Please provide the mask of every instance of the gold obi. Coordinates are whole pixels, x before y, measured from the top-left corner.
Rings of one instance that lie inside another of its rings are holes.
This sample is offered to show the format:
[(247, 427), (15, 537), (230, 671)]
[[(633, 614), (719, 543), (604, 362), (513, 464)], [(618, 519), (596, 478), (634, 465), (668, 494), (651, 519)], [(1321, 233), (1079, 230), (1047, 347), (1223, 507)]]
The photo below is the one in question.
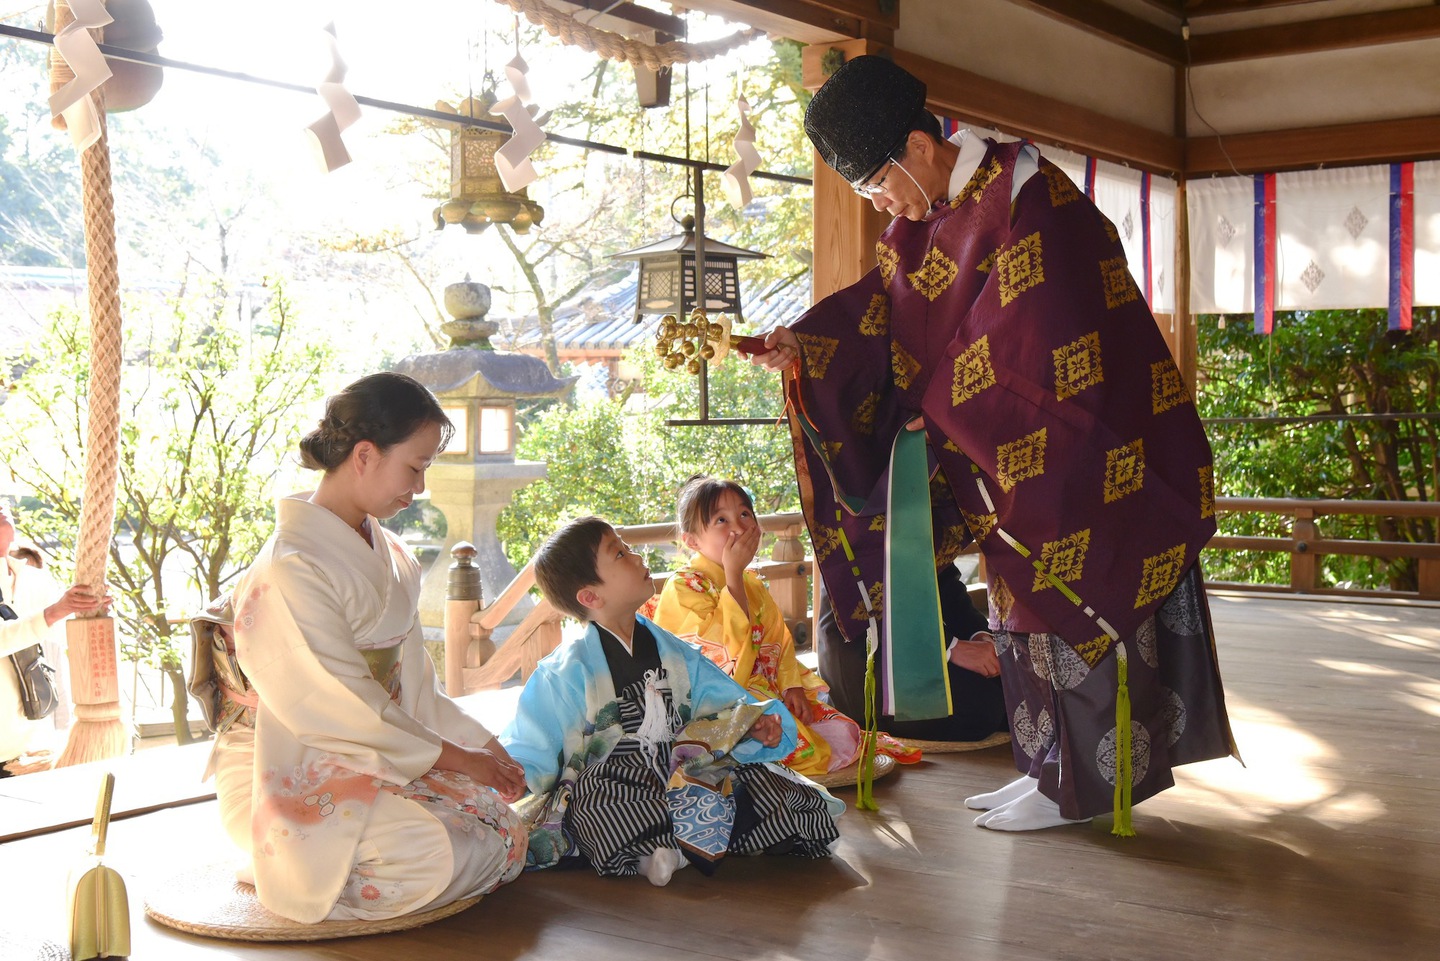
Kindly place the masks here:
[(362, 649), (360, 652), (366, 661), (373, 678), (384, 687), (394, 701), (399, 699), (403, 642), (382, 648)]

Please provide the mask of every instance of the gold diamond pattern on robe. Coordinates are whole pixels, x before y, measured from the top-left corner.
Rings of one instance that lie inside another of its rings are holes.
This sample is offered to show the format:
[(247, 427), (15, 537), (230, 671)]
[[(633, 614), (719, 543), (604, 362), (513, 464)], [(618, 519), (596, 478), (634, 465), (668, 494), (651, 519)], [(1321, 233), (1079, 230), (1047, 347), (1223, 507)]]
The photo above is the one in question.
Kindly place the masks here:
[(1081, 658), (1092, 668), (1099, 663), (1108, 651), (1113, 642), (1109, 636), (1103, 634), (1090, 641), (1082, 643), (1075, 648)]
[(996, 381), (995, 373), (990, 360), (988, 334), (982, 336), (958, 355), (954, 360), (952, 391), (952, 406), (956, 406), (976, 396), (984, 390), (995, 385)]
[(1060, 207), (1079, 199), (1081, 195), (1077, 187), (1063, 171), (1051, 164), (1046, 163), (1041, 166), (1041, 173), (1047, 178), (1052, 207)]
[(921, 363), (912, 355), (897, 340), (892, 340), (892, 367), (895, 385), (902, 390), (908, 389), (921, 369)]
[(882, 241), (876, 243), (876, 254), (883, 284), (888, 287), (895, 277), (899, 262), (899, 255), (897, 251)]
[(944, 450), (959, 454), (963, 453), (959, 447), (951, 440), (947, 438), (942, 446)]
[(1099, 266), (1102, 276), (1102, 281), (1107, 307), (1111, 309), (1138, 300), (1140, 296), (1139, 291), (1128, 269), (1126, 258), (1122, 256), (1099, 261)]
[(871, 336), (884, 336), (888, 331), (890, 311), (889, 297), (881, 292), (872, 296), (868, 309), (860, 319), (859, 331), (862, 335)]
[(1043, 475), (1045, 471), (1045, 453), (1047, 438), (1047, 428), (1043, 428), (1012, 442), (1000, 445), (996, 451), (996, 479), (1007, 494), (1020, 482), (1026, 479)]
[(1167, 358), (1151, 364), (1152, 384), (1152, 413), (1158, 414), (1178, 406), (1190, 403), (1190, 398), (1180, 371), (1172, 359)]
[(1001, 306), (1007, 306), (1027, 290), (1044, 282), (1041, 235), (1038, 231), (1024, 238), (1009, 248), (1003, 248), (998, 252), (996, 262), (1000, 286), (999, 295)]
[[(882, 582), (876, 581), (870, 587), (868, 592), (873, 615), (877, 618), (883, 617), (884, 588)], [(851, 617), (857, 620), (865, 620), (872, 616), (866, 609), (863, 601), (858, 603)]]
[(1119, 234), (1112, 221), (1106, 216), (1102, 214), (1101, 217), (1105, 232), (1112, 242), (1119, 242)]
[(880, 394), (871, 391), (861, 402), (852, 416), (851, 426), (857, 433), (867, 436), (874, 434)]
[(1009, 623), (1014, 606), (1014, 596), (1004, 578), (996, 574), (991, 577), (988, 594), (989, 607), (992, 615), (998, 625), (1004, 627)]
[(1083, 576), (1083, 569), (1090, 538), (1090, 529), (1085, 529), (1056, 540), (1042, 543), (1035, 580), (1032, 586), (1032, 592), (1037, 592), (1053, 586), (1052, 577), (1068, 583), (1078, 580)]
[(994, 267), (999, 251), (997, 250), (991, 252), (982, 260), (976, 265), (976, 271), (983, 273), (989, 274)]
[(885, 530), (886, 524), (886, 514), (877, 514), (870, 523), (869, 530), (878, 532)]
[(929, 494), (932, 505), (940, 505), (948, 503), (953, 500), (949, 482), (943, 470), (937, 469), (935, 473), (929, 480)]
[(933, 246), (927, 253), (919, 269), (906, 276), (913, 288), (933, 303), (950, 285), (958, 275), (959, 269), (955, 261)]
[(821, 441), (827, 460), (833, 461), (839, 454), (843, 446), (843, 441)]
[(1004, 173), (998, 158), (993, 158), (988, 166), (983, 168), (978, 168), (964, 188), (950, 203), (951, 208), (957, 208), (967, 200), (972, 199), (978, 204), (981, 200), (985, 189)]
[(1185, 554), (1185, 544), (1180, 544), (1160, 554), (1144, 559), (1141, 575), (1141, 580), (1134, 607), (1138, 609), (1166, 596), (1174, 590), (1184, 572), (1181, 567)]
[(1106, 451), (1106, 464), (1103, 488), (1104, 502), (1110, 503), (1141, 490), (1143, 486), (1145, 465), (1143, 438), (1137, 438), (1134, 442)]
[(935, 552), (935, 560), (937, 567), (951, 563), (959, 556), (965, 547), (968, 530), (964, 525), (950, 525), (945, 528), (942, 539)]
[(1212, 517), (1215, 513), (1215, 497), (1213, 475), (1213, 466), (1198, 467), (1200, 491), (1200, 505), (1201, 517)]
[(1082, 391), (1103, 381), (1103, 373), (1100, 342), (1098, 330), (1086, 334), (1074, 341), (1052, 351), (1055, 371), (1055, 391), (1057, 400), (1063, 400), (1077, 395)]
[(842, 544), (842, 534), (839, 529), (826, 526), (822, 524), (817, 524), (812, 539), (815, 557), (817, 561), (823, 561)]
[(801, 333), (796, 335), (802, 349), (807, 374), (817, 380), (823, 380), (838, 347), (839, 340), (832, 337)]
[(997, 524), (998, 518), (997, 513), (976, 514), (962, 509), (962, 514), (969, 528), (977, 543), (983, 542), (986, 537), (991, 533)]

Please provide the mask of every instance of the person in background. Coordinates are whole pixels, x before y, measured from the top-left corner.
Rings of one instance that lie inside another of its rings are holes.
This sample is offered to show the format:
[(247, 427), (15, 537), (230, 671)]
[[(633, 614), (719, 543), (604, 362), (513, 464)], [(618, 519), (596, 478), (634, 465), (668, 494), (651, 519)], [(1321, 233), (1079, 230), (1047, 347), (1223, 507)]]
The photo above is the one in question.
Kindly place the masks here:
[[(67, 729), (70, 716), (64, 630), (57, 625), (72, 614), (93, 614), (108, 611), (113, 599), (106, 593), (96, 594), (78, 585), (60, 591), (44, 567), (42, 556), (35, 548), (20, 544), (8, 506), (0, 505), (0, 778), (50, 767), (58, 745), (57, 730)], [(39, 643), (47, 661), (53, 669), (59, 704), (50, 717), (28, 720), (23, 709), (17, 674), (9, 655)]]

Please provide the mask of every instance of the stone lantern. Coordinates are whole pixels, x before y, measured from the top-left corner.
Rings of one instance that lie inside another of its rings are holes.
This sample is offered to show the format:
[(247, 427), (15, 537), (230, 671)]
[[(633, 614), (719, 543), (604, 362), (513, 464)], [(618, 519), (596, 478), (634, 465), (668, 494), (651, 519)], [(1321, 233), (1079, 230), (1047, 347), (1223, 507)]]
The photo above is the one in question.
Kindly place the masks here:
[[(443, 620), (450, 548), (463, 540), (473, 544), (485, 595), (492, 600), (516, 575), (496, 534), (496, 519), (518, 489), (546, 475), (545, 463), (514, 459), (514, 421), (516, 400), (555, 397), (570, 389), (576, 378), (556, 379), (540, 358), (495, 350), (488, 341), (499, 326), (483, 318), (490, 305), (489, 287), (467, 280), (446, 287), (444, 302), (453, 319), (442, 327), (452, 340), (448, 350), (405, 357), (393, 369), (412, 376), (434, 392), (456, 428), (454, 438), (426, 473), (431, 502), (447, 519), (444, 549), (423, 580), (420, 607), (422, 623), (437, 628)], [(530, 608), (522, 603), (510, 617), (517, 622)]]

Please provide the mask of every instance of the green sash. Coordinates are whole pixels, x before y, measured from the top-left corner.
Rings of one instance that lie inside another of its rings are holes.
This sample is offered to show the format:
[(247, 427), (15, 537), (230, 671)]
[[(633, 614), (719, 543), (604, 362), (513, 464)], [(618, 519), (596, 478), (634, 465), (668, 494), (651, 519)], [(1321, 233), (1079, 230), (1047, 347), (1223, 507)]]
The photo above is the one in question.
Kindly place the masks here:
[(950, 716), (953, 712), (935, 564), (927, 450), (925, 430), (900, 430), (892, 450), (886, 530), (885, 571), (885, 673), (884, 712), (903, 722)]

